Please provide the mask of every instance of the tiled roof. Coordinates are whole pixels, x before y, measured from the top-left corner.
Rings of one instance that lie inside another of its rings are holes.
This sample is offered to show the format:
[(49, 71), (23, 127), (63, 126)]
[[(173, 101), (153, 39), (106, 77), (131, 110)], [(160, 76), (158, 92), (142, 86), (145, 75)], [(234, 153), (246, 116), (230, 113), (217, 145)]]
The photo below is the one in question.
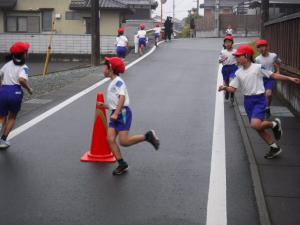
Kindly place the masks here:
[(17, 0), (0, 0), (0, 8), (3, 9), (10, 9), (14, 8), (17, 2)]
[[(116, 0), (99, 0), (99, 7), (102, 8), (119, 9), (125, 9), (127, 8), (126, 4), (124, 4)], [(71, 0), (70, 7), (70, 9), (79, 9), (90, 8), (91, 6), (91, 0)]]

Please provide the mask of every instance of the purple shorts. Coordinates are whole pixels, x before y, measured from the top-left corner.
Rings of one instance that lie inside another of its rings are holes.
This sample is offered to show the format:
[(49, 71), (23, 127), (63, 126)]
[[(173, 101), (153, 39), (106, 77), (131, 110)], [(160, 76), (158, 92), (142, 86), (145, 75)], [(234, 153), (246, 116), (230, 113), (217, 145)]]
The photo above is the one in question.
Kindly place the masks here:
[(246, 111), (249, 121), (253, 118), (259, 119), (263, 121), (265, 118), (266, 102), (266, 98), (264, 94), (260, 94), (262, 95), (244, 96), (244, 107)]
[(0, 87), (0, 116), (5, 117), (10, 113), (15, 114), (15, 115), (20, 111), (23, 97), (23, 91), (20, 85), (3, 85), (1, 86)]
[[(115, 121), (110, 120), (109, 124), (109, 128), (113, 128), (117, 131), (129, 131), (131, 126), (132, 118), (132, 113), (129, 107), (124, 107), (119, 114), (117, 120)], [(111, 115), (115, 112), (113, 111), (112, 111)]]
[(146, 47), (146, 38), (139, 38), (139, 46), (140, 48), (143, 44), (144, 47)]
[(160, 34), (158, 33), (154, 33), (154, 37), (156, 38), (160, 38)]
[(223, 79), (226, 83), (229, 83), (230, 78), (234, 78), (235, 76), (235, 72), (237, 71), (238, 67), (234, 64), (232, 65), (225, 65), (222, 67), (222, 71)]
[(122, 47), (118, 46), (116, 50), (117, 56), (120, 58), (125, 58), (126, 57), (127, 49), (126, 47)]
[(274, 79), (270, 78), (264, 78), (266, 77), (263, 78), (265, 90), (273, 90), (274, 84), (274, 82), (275, 84)]

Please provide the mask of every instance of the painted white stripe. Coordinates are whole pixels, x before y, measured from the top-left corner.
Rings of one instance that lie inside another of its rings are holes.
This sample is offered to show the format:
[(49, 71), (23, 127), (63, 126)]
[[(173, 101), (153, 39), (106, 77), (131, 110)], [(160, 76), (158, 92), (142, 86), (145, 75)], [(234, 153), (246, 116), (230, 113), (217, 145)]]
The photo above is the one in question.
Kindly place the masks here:
[[(215, 109), (214, 121), (213, 140), (212, 146), (211, 167), (210, 178), (208, 199), (207, 208), (207, 218), (206, 225), (227, 225), (227, 218), (226, 195), (226, 173), (225, 140), (224, 112), (224, 96), (222, 92), (217, 92), (216, 96)], [(221, 66), (220, 64), (218, 72), (217, 87), (222, 84)]]
[[(109, 78), (105, 78), (99, 82), (80, 92), (66, 100), (56, 106), (41, 114), (33, 119), (13, 130), (9, 135), (8, 140), (10, 140), (15, 137), (29, 129), (45, 119), (69, 105), (80, 98), (85, 95), (104, 84), (110, 80)], [(150, 51), (131, 63), (126, 66), (126, 70), (127, 70), (136, 64), (144, 59), (155, 51), (156, 47), (154, 46)], [(157, 44), (161, 44), (163, 42), (161, 42)]]

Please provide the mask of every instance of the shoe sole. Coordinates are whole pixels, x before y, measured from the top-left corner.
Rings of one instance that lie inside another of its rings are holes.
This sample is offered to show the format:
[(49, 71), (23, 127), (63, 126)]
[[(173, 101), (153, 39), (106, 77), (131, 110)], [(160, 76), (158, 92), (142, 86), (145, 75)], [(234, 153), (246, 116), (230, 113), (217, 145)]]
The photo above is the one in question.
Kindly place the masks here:
[(121, 175), (127, 172), (129, 168), (128, 166), (126, 169), (125, 169), (120, 173), (113, 173), (114, 177), (115, 176)]
[(154, 130), (150, 130), (152, 133), (154, 137), (156, 142), (157, 142), (157, 146), (154, 146), (156, 151), (157, 150), (158, 150), (160, 145), (160, 141), (157, 135)]
[(272, 159), (276, 157), (282, 153), (282, 149), (280, 149), (277, 153), (270, 157), (264, 157), (267, 159)]
[(275, 140), (280, 140), (283, 134), (283, 130), (281, 124), (281, 120), (278, 118), (275, 119), (275, 120), (278, 124), (279, 129), (278, 129), (280, 132), (280, 137), (279, 137)]

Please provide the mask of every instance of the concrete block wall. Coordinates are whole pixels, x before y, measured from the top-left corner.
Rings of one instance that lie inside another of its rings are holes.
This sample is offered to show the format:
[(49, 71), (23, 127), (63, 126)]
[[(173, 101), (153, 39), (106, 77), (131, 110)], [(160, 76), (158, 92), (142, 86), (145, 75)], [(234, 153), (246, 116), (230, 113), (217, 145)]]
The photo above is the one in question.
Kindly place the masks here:
[[(91, 35), (57, 35), (57, 34), (53, 36), (52, 45), (51, 44), (53, 54), (91, 54)], [(14, 42), (18, 41), (29, 42), (31, 46), (29, 53), (37, 54), (41, 54), (46, 53), (49, 44), (50, 34), (16, 34), (2, 33), (0, 36), (0, 53), (7, 53), (10, 47)], [(115, 36), (100, 36), (100, 46), (102, 54), (115, 54)]]

